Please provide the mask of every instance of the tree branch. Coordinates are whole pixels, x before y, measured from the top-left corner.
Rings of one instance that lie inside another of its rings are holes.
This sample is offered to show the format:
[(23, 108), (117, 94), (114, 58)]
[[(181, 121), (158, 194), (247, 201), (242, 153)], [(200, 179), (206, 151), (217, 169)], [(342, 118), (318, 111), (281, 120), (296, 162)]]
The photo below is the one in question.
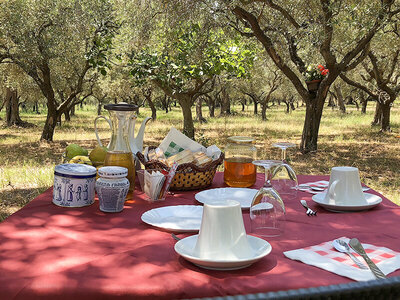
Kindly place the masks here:
[(364, 91), (365, 92), (374, 99), (377, 99), (378, 95), (373, 93), (372, 91), (365, 86), (350, 79), (343, 73), (341, 73), (340, 76), (340, 78), (348, 84), (357, 88)]
[(271, 40), (261, 29), (257, 20), (255, 16), (249, 12), (238, 6), (233, 9), (233, 13), (239, 18), (247, 21), (250, 25), (254, 34), (257, 38), (262, 44), (269, 55), (276, 65), (288, 78), (292, 83), (302, 98), (306, 101), (308, 101), (308, 91), (304, 87), (302, 82), (283, 60), (277, 52), (273, 45)]
[(360, 39), (355, 47), (346, 54), (342, 59), (338, 67), (339, 70), (341, 71), (345, 70), (347, 65), (349, 65), (351, 61), (355, 58), (357, 54), (361, 52), (367, 45), (371, 40), (380, 27), (383, 23), (386, 15), (389, 15), (388, 11), (390, 10), (391, 3), (387, 4), (382, 4), (382, 8), (378, 14), (377, 19), (376, 17), (375, 23), (372, 27), (365, 35), (365, 36)]
[(324, 17), (324, 20), (323, 24), (325, 37), (320, 47), (320, 52), (321, 54), (324, 58), (327, 64), (328, 69), (332, 69), (333, 67), (336, 63), (336, 57), (332, 54), (331, 49), (331, 45), (333, 33), (333, 28), (331, 23), (332, 19), (332, 13), (330, 5), (330, 0), (320, 0)]
[[(273, 2), (272, 0), (261, 0), (261, 2), (264, 2), (273, 9), (281, 13), (283, 17), (287, 19), (296, 29), (299, 29), (301, 26), (296, 21), (294, 18), (287, 10)], [(282, 1), (279, 2), (283, 3)]]

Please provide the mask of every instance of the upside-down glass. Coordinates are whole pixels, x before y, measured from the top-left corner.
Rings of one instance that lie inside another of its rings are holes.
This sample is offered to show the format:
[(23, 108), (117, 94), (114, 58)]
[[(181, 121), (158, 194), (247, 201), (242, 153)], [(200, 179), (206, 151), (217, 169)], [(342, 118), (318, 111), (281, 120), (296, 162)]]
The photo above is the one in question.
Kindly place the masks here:
[(273, 144), (273, 147), (280, 148), (282, 150), (281, 155), (281, 160), (287, 163), (287, 157), (286, 150), (287, 148), (296, 147), (296, 144), (288, 142), (278, 142)]
[(295, 147), (296, 145), (291, 143), (285, 142), (281, 142), (272, 145), (275, 147), (279, 147), (282, 151), (281, 156), (282, 161), (281, 164), (276, 164), (271, 170), (271, 184), (277, 191), (284, 201), (291, 201), (297, 199), (298, 191), (298, 183), (296, 174), (291, 166), (287, 162), (286, 149), (290, 147)]
[(271, 169), (283, 163), (277, 160), (258, 160), (253, 162), (254, 165), (264, 167), (265, 171), (265, 182), (263, 187), (257, 192), (252, 201), (250, 209), (251, 232), (262, 237), (275, 237), (280, 235), (283, 233), (285, 225), (285, 207), (281, 197), (271, 184), (271, 175), (272, 177)]

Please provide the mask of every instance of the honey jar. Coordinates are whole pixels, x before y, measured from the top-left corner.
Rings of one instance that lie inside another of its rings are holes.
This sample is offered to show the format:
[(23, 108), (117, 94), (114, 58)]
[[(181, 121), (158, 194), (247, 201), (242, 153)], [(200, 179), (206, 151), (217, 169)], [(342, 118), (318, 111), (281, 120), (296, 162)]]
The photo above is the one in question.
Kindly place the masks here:
[(256, 181), (256, 166), (252, 163), (256, 158), (257, 150), (254, 144), (254, 138), (242, 136), (233, 136), (228, 138), (226, 147), (225, 148), (224, 175), (224, 181), (228, 186), (235, 187), (251, 187)]

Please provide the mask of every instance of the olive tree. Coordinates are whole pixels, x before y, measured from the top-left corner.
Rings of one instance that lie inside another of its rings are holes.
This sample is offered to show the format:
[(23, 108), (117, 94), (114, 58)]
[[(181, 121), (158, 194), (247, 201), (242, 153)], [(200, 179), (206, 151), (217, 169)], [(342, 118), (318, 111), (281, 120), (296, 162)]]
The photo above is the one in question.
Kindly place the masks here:
[[(330, 87), (339, 75), (354, 68), (367, 56), (370, 43), (376, 33), (400, 11), (400, 3), (393, 1), (357, 1), (353, 0), (341, 1), (324, 0), (307, 2), (307, 5), (298, 5), (298, 1), (250, 0), (226, 1), (228, 0), (214, 1), (209, 0), (209, 7), (217, 13), (222, 12), (229, 20), (229, 25), (233, 27), (243, 35), (257, 40), (263, 47), (274, 63), (290, 81), (299, 95), (306, 104), (306, 114), (303, 129), (300, 150), (304, 153), (317, 150), (318, 133), (324, 105)], [(303, 75), (309, 63), (322, 63), (329, 71), (329, 75), (323, 79), (316, 92), (308, 91)]]
[(142, 85), (150, 82), (160, 88), (168, 96), (178, 101), (183, 113), (183, 133), (194, 140), (194, 126), (191, 108), (199, 96), (209, 93), (214, 87), (215, 76), (220, 75), (240, 77), (244, 77), (251, 66), (254, 58), (253, 52), (240, 42), (240, 40), (227, 37), (222, 30), (215, 30), (208, 28), (203, 24), (195, 23), (176, 28), (165, 34), (162, 46), (158, 48), (144, 48), (131, 52), (129, 66), (136, 85)]
[(103, 65), (96, 65), (97, 62), (102, 63), (98, 58), (104, 56), (109, 49), (116, 27), (113, 17), (112, 3), (107, 0), (71, 1), (64, 0), (24, 1), (11, 0), (0, 2), (0, 56), (6, 61), (16, 65), (34, 80), (46, 99), (47, 109), (47, 116), (41, 137), (42, 140), (52, 141), (55, 127), (61, 115), (67, 111), (72, 103), (77, 100), (88, 84), (88, 77), (94, 66), (104, 73), (106, 72)]

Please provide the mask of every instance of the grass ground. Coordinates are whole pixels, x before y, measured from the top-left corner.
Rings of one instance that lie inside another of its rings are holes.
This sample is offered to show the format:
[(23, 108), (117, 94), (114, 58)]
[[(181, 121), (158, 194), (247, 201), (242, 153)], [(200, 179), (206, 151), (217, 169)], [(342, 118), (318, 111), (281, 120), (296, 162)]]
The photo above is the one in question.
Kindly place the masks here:
[[(346, 165), (355, 166), (360, 169), (362, 181), (400, 205), (400, 178), (399, 174), (400, 164), (400, 107), (392, 107), (391, 125), (394, 132), (387, 134), (379, 134), (379, 128), (370, 127), (374, 108), (372, 103), (368, 108), (367, 114), (363, 115), (354, 108), (349, 107), (346, 114), (326, 108), (321, 122), (318, 153), (303, 155), (296, 149), (288, 150), (294, 168), (298, 174), (328, 174), (333, 166)], [(97, 144), (93, 127), (93, 121), (96, 115), (95, 107), (84, 106), (71, 121), (56, 129), (53, 143), (40, 143), (39, 141), (46, 114), (39, 115), (21, 112), (21, 119), (37, 125), (32, 128), (0, 128), (0, 221), (9, 216), (52, 185), (54, 166), (60, 163), (62, 152), (69, 143), (76, 143), (88, 149), (94, 148)], [(215, 144), (223, 149), (227, 136), (244, 135), (256, 137), (259, 159), (276, 159), (280, 157), (280, 150), (270, 146), (275, 142), (280, 141), (300, 142), (305, 112), (305, 108), (300, 108), (290, 114), (286, 114), (282, 106), (272, 108), (267, 111), (268, 121), (262, 122), (260, 117), (252, 115), (252, 107), (248, 107), (243, 113), (238, 106), (233, 108), (234, 114), (228, 117), (212, 118), (205, 124), (195, 123), (197, 140), (204, 144)], [(148, 123), (145, 133), (144, 145), (158, 145), (172, 125), (181, 130), (182, 119), (180, 110), (177, 106), (169, 114), (159, 111), (157, 121)], [(105, 122), (101, 122), (100, 136), (105, 139), (109, 139), (109, 131)], [(138, 121), (151, 114), (149, 110), (141, 108)], [(204, 107), (204, 116), (208, 110)], [(5, 117), (3, 112), (0, 117)]]

